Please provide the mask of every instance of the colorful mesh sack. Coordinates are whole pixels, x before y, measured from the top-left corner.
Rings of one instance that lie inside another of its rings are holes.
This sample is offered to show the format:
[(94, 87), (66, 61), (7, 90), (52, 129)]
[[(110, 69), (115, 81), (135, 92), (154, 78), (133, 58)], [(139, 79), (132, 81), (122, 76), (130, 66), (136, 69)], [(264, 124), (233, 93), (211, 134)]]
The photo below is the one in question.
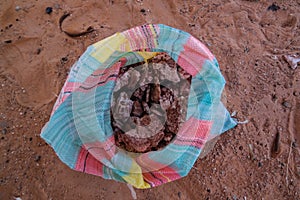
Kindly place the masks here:
[[(41, 137), (53, 148), (60, 159), (71, 168), (75, 170), (130, 184), (137, 188), (151, 188), (178, 179), (187, 175), (201, 152), (207, 140), (211, 139), (232, 128), (236, 125), (236, 121), (232, 119), (221, 101), (221, 96), (225, 83), (216, 59), (212, 54), (202, 43), (186, 32), (160, 24), (149, 24), (127, 30), (121, 33), (117, 33), (88, 47), (86, 51), (73, 66), (55, 104), (49, 121), (42, 130)], [(173, 141), (161, 150), (138, 154), (127, 152), (116, 147), (113, 132), (110, 121), (110, 114), (111, 98), (120, 67), (140, 62), (156, 56), (158, 52), (165, 52), (171, 56), (173, 60), (192, 76), (190, 93), (188, 99), (188, 107), (186, 121), (180, 129)]]

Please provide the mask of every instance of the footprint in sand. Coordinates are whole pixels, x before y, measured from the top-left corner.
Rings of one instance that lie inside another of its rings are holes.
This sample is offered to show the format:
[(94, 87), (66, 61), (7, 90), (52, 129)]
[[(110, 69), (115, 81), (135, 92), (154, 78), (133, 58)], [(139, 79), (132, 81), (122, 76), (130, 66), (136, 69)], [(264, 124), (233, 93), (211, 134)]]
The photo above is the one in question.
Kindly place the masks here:
[(15, 90), (17, 91), (21, 91), (20, 93), (16, 93), (16, 99), (19, 104), (23, 106), (30, 107), (38, 107), (46, 104), (52, 101), (55, 97), (54, 93), (57, 93), (58, 89), (57, 85), (55, 68), (55, 64), (52, 65), (42, 58), (37, 58), (36, 49), (38, 48), (39, 42), (37, 38), (24, 38), (21, 40), (19, 40), (11, 44), (7, 44), (1, 45), (0, 50), (0, 71), (2, 75), (6, 76), (15, 77), (16, 85), (20, 87)]

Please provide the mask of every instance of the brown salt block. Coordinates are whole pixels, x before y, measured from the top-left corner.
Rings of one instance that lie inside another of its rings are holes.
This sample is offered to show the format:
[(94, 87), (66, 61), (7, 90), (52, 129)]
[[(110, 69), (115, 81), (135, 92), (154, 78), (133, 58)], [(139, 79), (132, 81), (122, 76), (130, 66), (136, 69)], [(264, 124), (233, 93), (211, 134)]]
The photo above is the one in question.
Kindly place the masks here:
[(145, 92), (145, 100), (148, 104), (150, 101), (150, 97), (151, 89), (149, 85), (148, 86)]
[(138, 138), (130, 136), (126, 134), (121, 135), (121, 137), (122, 142), (124, 142), (126, 150), (128, 151), (142, 153), (150, 150), (151, 148), (151, 143), (150, 139), (146, 138)]
[(116, 127), (113, 128), (114, 132), (114, 133), (118, 133), (123, 134), (125, 132), (122, 132), (122, 130), (120, 128)]
[(160, 100), (160, 104), (163, 109), (165, 110), (169, 109), (171, 105), (171, 101), (169, 99), (165, 98), (161, 98)]
[(134, 101), (132, 108), (132, 112), (131, 113), (133, 116), (140, 117), (142, 116), (143, 112), (142, 106), (140, 102), (138, 101)]
[(190, 80), (191, 79), (191, 75), (188, 73), (184, 71), (178, 73), (180, 78), (180, 79), (185, 80)]
[(165, 131), (168, 132), (175, 134), (177, 134), (177, 133), (179, 129), (179, 124), (178, 123), (176, 124), (171, 122), (167, 122), (165, 125)]
[(125, 118), (117, 119), (113, 119), (112, 124), (112, 126), (114, 130), (115, 133), (117, 131), (114, 129), (119, 129), (125, 132), (130, 130), (134, 128), (136, 126), (133, 120), (134, 117), (130, 117), (132, 118)]
[(182, 68), (178, 65), (177, 64), (177, 69), (180, 79), (185, 79), (183, 80), (191, 79), (192, 76)]
[(175, 83), (174, 85), (173, 83), (172, 90), (172, 96), (173, 96), (172, 100), (174, 101), (174, 98), (177, 98), (179, 95), (180, 88), (177, 86), (181, 83)]
[(147, 138), (141, 138), (133, 137), (129, 135), (125, 134), (121, 135), (120, 134), (122, 142), (124, 142), (126, 150), (129, 151), (140, 153), (142, 153), (150, 151), (152, 148), (153, 147), (157, 146), (164, 136), (164, 132), (160, 132), (155, 135), (151, 137)]
[(188, 102), (187, 98), (186, 98), (182, 96), (181, 95), (178, 99), (178, 103), (180, 106), (180, 122), (184, 122), (186, 117), (187, 111), (187, 102)]
[(169, 90), (165, 87), (161, 87), (161, 92), (162, 96), (166, 94), (165, 93)]
[[(136, 133), (134, 132), (129, 132), (126, 134), (131, 134), (131, 136), (133, 136), (141, 138), (148, 138), (153, 136), (159, 132), (164, 128), (164, 121), (163, 121), (157, 116), (153, 114), (152, 114), (148, 116), (150, 116), (150, 121), (149, 125), (145, 126), (138, 126), (136, 127), (137, 131)], [(135, 134), (137, 135), (132, 135)]]
[(142, 92), (145, 92), (149, 87), (149, 85), (147, 83), (146, 85), (142, 85), (140, 88)]
[(122, 131), (118, 130), (119, 131), (114, 131), (115, 140), (115, 144), (120, 147), (123, 146), (124, 146), (123, 139), (122, 140), (122, 135), (124, 135), (124, 133)]
[[(121, 135), (120, 133), (118, 136), (119, 137), (121, 142), (120, 143), (124, 149), (130, 152), (136, 152), (136, 151), (133, 144), (134, 144), (135, 140), (133, 140), (126, 135), (124, 134)], [(146, 146), (150, 145), (150, 143), (147, 145), (143, 145)], [(123, 144), (125, 145), (122, 145)], [(147, 150), (147, 147), (146, 148)]]
[(157, 77), (160, 77), (161, 80), (166, 80), (170, 82), (177, 83), (180, 81), (180, 77), (179, 76), (176, 68), (174, 67), (175, 68), (170, 67), (167, 63), (163, 63), (159, 62), (161, 63), (155, 63), (154, 62), (153, 67), (157, 74)]
[[(128, 131), (136, 127), (136, 123), (134, 122), (134, 118), (138, 119), (138, 117), (131, 117), (132, 118), (128, 118), (124, 124), (124, 125), (125, 126), (121, 127), (124, 132)], [(131, 119), (133, 118), (133, 120)]]
[(166, 115), (166, 111), (164, 110), (162, 105), (154, 104), (151, 106), (151, 112), (156, 115), (156, 116), (161, 117)]
[(167, 146), (167, 145), (170, 143), (163, 140), (161, 140), (157, 146), (157, 147), (151, 149), (154, 151), (160, 150)]
[(168, 122), (167, 120), (166, 126), (166, 130), (175, 134), (177, 134), (177, 133), (179, 129), (179, 124), (174, 122)]
[(160, 132), (150, 138), (152, 148), (153, 147), (154, 147), (158, 146), (159, 142), (164, 138), (164, 133), (165, 132), (161, 131)]
[(112, 127), (114, 128), (118, 128), (123, 126), (124, 125), (123, 121), (122, 121), (118, 119), (113, 119), (111, 125), (112, 123)]
[(130, 77), (127, 87), (131, 89), (132, 89), (137, 86), (138, 83), (141, 75), (140, 74), (137, 70), (131, 69), (128, 71), (130, 75)]
[(162, 99), (165, 99), (173, 102), (173, 96), (174, 96), (172, 91), (171, 90), (166, 88), (167, 87), (162, 87), (161, 91), (161, 95)]
[(153, 86), (152, 84), (151, 91), (151, 100), (156, 103), (159, 103), (161, 91), (160, 89), (160, 85), (158, 84), (154, 84)]
[(164, 56), (162, 55), (164, 54), (158, 54), (158, 55), (153, 58), (152, 58), (151, 62), (156, 63), (161, 62), (162, 61)]
[(147, 102), (143, 101), (142, 104), (143, 109), (145, 113), (150, 114), (150, 109)]
[(166, 62), (168, 66), (172, 68), (176, 68), (176, 64), (174, 60), (170, 57), (170, 58), (167, 59)]
[(171, 123), (178, 123), (180, 114), (180, 112), (176, 109), (177, 110), (173, 109), (168, 109), (167, 114), (167, 121), (169, 121)]
[(112, 109), (114, 118), (115, 118), (121, 119), (128, 118), (131, 111), (131, 108), (133, 103), (129, 98), (126, 92), (121, 92), (116, 102), (114, 99), (114, 105)]
[(173, 103), (172, 101), (172, 105), (170, 109), (168, 109), (169, 113), (167, 114), (171, 114), (174, 113), (176, 115), (175, 113), (179, 113), (180, 111), (181, 105), (180, 105), (178, 100), (180, 99), (175, 99)]
[(177, 118), (172, 118), (172, 120), (170, 120), (170, 118), (166, 121), (165, 125), (166, 131), (177, 134), (177, 133), (179, 129), (179, 117), (175, 117)]
[(148, 115), (144, 115), (140, 120), (140, 125), (143, 126), (148, 126), (151, 122), (150, 116)]
[(138, 117), (132, 116), (131, 119), (134, 124), (139, 125), (140, 123), (140, 118)]
[(160, 62), (165, 61), (169, 58), (171, 58), (167, 53), (163, 52), (159, 54), (153, 58), (152, 57), (152, 62), (157, 61), (155, 62)]
[(133, 100), (142, 100), (144, 92), (143, 91), (141, 88), (139, 88), (135, 90), (131, 98)]
[(167, 123), (166, 121), (167, 128), (170, 132), (177, 133), (179, 128), (180, 118), (180, 107), (177, 102), (175, 107), (173, 106), (167, 110)]
[(130, 69), (132, 69), (133, 68), (144, 64), (144, 60), (143, 62), (136, 63), (131, 65), (123, 66), (120, 68), (119, 72), (118, 77), (120, 77)]
[(124, 133), (122, 133), (118, 131), (119, 132), (115, 132), (116, 138), (115, 137), (115, 142), (117, 142), (119, 144), (123, 142), (122, 138), (122, 134)]
[(173, 136), (173, 134), (169, 132), (165, 132), (164, 135), (164, 139), (163, 137), (164, 141), (169, 142), (172, 140)]

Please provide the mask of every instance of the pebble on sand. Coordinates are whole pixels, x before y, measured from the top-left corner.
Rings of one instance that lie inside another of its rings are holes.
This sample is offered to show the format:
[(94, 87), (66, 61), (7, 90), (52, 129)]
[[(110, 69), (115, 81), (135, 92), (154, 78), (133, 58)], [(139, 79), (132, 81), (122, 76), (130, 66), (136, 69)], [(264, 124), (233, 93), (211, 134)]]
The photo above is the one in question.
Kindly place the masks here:
[(273, 4), (269, 6), (267, 10), (276, 11), (280, 9), (280, 7), (273, 3)]
[(284, 101), (282, 104), (283, 106), (287, 108), (291, 108), (292, 106), (290, 105), (292, 104), (287, 101)]
[(52, 7), (47, 7), (45, 11), (46, 11), (47, 14), (51, 14), (53, 10)]
[(16, 6), (15, 9), (17, 11), (21, 10), (21, 7), (20, 6)]

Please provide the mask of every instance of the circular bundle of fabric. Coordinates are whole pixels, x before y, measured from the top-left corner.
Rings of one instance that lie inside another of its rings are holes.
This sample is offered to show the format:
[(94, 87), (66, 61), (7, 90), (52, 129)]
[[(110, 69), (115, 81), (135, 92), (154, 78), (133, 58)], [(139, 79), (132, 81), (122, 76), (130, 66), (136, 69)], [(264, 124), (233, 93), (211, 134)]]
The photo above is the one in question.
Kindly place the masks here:
[[(164, 25), (149, 24), (127, 30), (121, 33), (117, 33), (88, 47), (86, 51), (73, 66), (67, 79), (55, 104), (49, 121), (42, 130), (41, 137), (49, 143), (63, 162), (75, 170), (130, 184), (137, 188), (149, 188), (178, 179), (187, 175), (201, 152), (206, 141), (218, 135), (235, 126), (236, 122), (231, 117), (221, 101), (221, 96), (225, 83), (217, 62), (214, 56), (202, 43), (186, 32)], [(164, 52), (171, 56), (174, 61), (192, 76), (190, 92), (188, 98), (186, 120), (171, 143), (161, 150), (138, 154), (126, 151), (116, 147), (111, 122), (110, 109), (112, 96), (120, 68), (126, 66), (144, 61), (156, 56), (160, 52)]]

